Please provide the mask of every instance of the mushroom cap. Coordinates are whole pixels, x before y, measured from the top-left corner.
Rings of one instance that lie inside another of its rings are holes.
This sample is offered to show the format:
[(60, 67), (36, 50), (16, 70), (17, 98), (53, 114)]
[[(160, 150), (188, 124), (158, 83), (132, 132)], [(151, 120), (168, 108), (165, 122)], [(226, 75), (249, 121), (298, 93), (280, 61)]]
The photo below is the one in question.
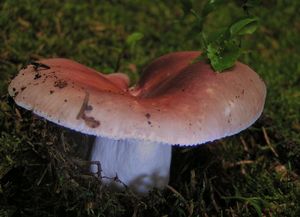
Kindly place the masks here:
[(9, 87), (9, 93), (20, 106), (33, 111), (34, 113), (60, 125), (88, 134), (115, 139), (139, 139), (170, 144), (187, 145), (196, 145), (238, 133), (251, 125), (259, 117), (263, 110), (266, 94), (266, 88), (264, 83), (254, 71), (244, 64), (237, 62), (234, 67), (221, 73), (214, 72), (208, 64), (202, 61), (193, 63), (194, 59), (200, 55), (198, 51), (174, 52), (173, 53), (162, 56), (146, 67), (140, 80), (136, 86), (128, 89), (128, 78), (123, 74), (106, 76), (92, 69), (70, 60), (64, 59), (47, 59), (39, 61), (39, 65), (30, 65), (23, 69), (19, 73), (12, 81)]

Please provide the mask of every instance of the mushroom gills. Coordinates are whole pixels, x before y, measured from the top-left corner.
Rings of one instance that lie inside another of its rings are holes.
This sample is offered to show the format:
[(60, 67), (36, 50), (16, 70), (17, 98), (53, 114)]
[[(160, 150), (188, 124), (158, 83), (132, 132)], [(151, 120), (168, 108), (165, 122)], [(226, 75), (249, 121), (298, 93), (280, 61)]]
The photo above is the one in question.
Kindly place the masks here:
[[(101, 178), (103, 183), (115, 188), (121, 189), (126, 186), (127, 186), (135, 192), (142, 194), (147, 192), (155, 187), (160, 189), (166, 186), (169, 181), (169, 175), (171, 160), (171, 146), (167, 144), (135, 139), (125, 139), (117, 140), (101, 137), (96, 137), (91, 156), (91, 161), (99, 161), (101, 165)], [(92, 166), (90, 172), (97, 173), (96, 167)]]

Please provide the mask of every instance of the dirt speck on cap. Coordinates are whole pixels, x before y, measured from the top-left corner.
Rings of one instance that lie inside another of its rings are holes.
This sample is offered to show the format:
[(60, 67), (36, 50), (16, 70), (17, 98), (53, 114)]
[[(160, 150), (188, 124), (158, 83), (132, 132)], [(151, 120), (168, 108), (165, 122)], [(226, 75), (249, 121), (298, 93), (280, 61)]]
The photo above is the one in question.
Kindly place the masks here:
[(67, 81), (61, 79), (54, 82), (54, 87), (63, 88), (64, 88), (68, 85)]
[(42, 77), (40, 73), (38, 72), (37, 72), (34, 77), (34, 80), (36, 80)]

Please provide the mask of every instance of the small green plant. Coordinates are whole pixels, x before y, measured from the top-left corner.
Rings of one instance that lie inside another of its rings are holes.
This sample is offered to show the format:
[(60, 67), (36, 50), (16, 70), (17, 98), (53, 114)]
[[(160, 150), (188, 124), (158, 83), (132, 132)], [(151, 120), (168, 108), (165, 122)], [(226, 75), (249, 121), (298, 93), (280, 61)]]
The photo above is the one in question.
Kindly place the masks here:
[(117, 72), (119, 70), (121, 63), (121, 61), (124, 56), (126, 51), (129, 51), (130, 53), (134, 53), (134, 51), (136, 44), (145, 36), (141, 33), (139, 32), (135, 32), (133, 33), (132, 33), (128, 36), (127, 37), (123, 46), (122, 49), (119, 50), (119, 54), (116, 65), (114, 71), (115, 72)]
[(258, 18), (250, 15), (249, 9), (254, 7), (260, 2), (257, 0), (253, 0), (245, 1), (242, 7), (245, 11), (246, 15), (233, 22), (226, 27), (223, 27), (209, 34), (207, 34), (204, 27), (205, 21), (208, 15), (215, 10), (216, 10), (221, 6), (223, 6), (228, 3), (228, 1), (218, 0), (209, 0), (205, 3), (200, 12), (196, 12), (192, 7), (192, 2), (190, 1), (186, 2), (182, 0), (184, 14), (191, 13), (195, 16), (196, 20), (196, 26), (200, 32), (201, 42), (202, 40), (202, 45), (201, 49), (203, 53), (199, 59), (208, 59), (212, 67), (215, 71), (220, 72), (232, 67), (235, 63), (242, 53), (241, 39), (244, 35), (251, 34), (255, 32), (258, 26), (259, 22)]

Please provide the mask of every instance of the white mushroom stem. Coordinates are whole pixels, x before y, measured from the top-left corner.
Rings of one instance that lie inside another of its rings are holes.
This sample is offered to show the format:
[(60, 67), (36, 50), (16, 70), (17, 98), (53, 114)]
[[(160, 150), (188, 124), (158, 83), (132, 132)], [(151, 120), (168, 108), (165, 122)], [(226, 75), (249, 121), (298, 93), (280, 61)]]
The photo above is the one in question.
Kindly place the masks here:
[[(171, 159), (171, 146), (165, 144), (139, 140), (114, 140), (101, 137), (97, 137), (92, 151), (91, 158), (92, 161), (100, 161), (102, 171), (101, 175), (103, 183), (115, 185), (121, 187), (125, 185), (129, 187), (133, 190), (141, 194), (146, 193), (154, 187), (159, 188), (163, 188), (168, 184)], [(95, 167), (91, 166), (91, 172), (97, 172)], [(116, 177), (124, 184), (117, 182)]]

